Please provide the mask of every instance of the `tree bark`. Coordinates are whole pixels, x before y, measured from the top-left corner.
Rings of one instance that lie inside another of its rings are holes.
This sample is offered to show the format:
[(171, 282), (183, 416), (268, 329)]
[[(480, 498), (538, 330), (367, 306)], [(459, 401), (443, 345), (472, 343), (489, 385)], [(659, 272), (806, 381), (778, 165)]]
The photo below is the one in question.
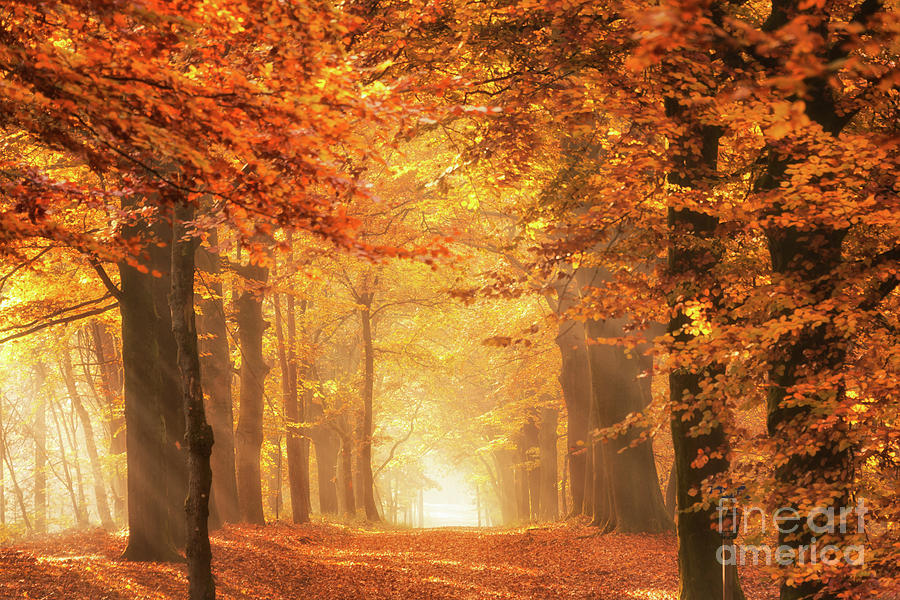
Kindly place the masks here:
[[(769, 384), (767, 398), (767, 430), (789, 459), (775, 467), (775, 478), (785, 505), (797, 510), (798, 518), (787, 520), (779, 533), (779, 543), (799, 552), (817, 536), (808, 527), (811, 505), (801, 506), (796, 498), (819, 498), (818, 506), (838, 512), (850, 504), (853, 493), (853, 446), (841, 447), (840, 442), (849, 439), (849, 426), (844, 420), (831, 418), (844, 401), (846, 390), (842, 384), (835, 386), (828, 382), (844, 365), (851, 343), (833, 317), (816, 324), (807, 324), (798, 332), (784, 333), (771, 350), (769, 361)], [(834, 295), (834, 281), (830, 276), (838, 271), (842, 262), (841, 249), (845, 231), (824, 228), (802, 231), (791, 228), (769, 231), (769, 246), (774, 270), (789, 281), (792, 289), (804, 296), (803, 307), (816, 306)], [(823, 591), (825, 582), (815, 577), (798, 585), (783, 583), (781, 590), (781, 600), (801, 600)], [(827, 543), (841, 547), (841, 532), (834, 532)], [(829, 600), (839, 597), (837, 593), (823, 592), (822, 598)]]
[(374, 388), (374, 353), (372, 331), (371, 307), (373, 298), (373, 293), (365, 293), (362, 298), (363, 307), (360, 311), (361, 324), (364, 352), (363, 408), (361, 421), (358, 426), (359, 450), (358, 464), (357, 468), (366, 518), (370, 521), (377, 522), (381, 520), (374, 497), (374, 479), (372, 469), (373, 402)]
[(209, 500), (212, 476), (210, 458), (214, 441), (212, 428), (206, 422), (202, 388), (199, 349), (194, 307), (195, 252), (200, 239), (188, 234), (185, 225), (193, 216), (193, 210), (185, 206), (177, 209), (173, 225), (174, 234), (171, 249), (171, 291), (169, 296), (170, 314), (177, 354), (177, 362), (181, 378), (182, 402), (185, 436), (184, 440), (188, 457), (188, 491), (184, 506), (186, 517), (186, 540), (185, 547), (188, 566), (189, 600), (215, 600), (215, 587), (211, 569), (211, 551), (208, 534)]
[(352, 458), (352, 450), (354, 442), (352, 434), (348, 433), (341, 434), (340, 463), (340, 474), (343, 504), (343, 514), (350, 516), (355, 516), (356, 512), (356, 506), (353, 485)]
[(579, 514), (587, 517), (593, 519), (594, 511), (595, 488), (594, 481), (596, 456), (599, 456), (597, 447), (600, 441), (594, 439), (593, 432), (598, 429), (597, 423), (596, 412), (592, 402), (591, 412), (589, 418), (589, 430), (584, 453), (584, 465), (583, 480), (581, 486), (582, 509)]
[(221, 263), (217, 247), (218, 239), (216, 230), (212, 230), (207, 238), (211, 248), (197, 247), (196, 261), (203, 285), (198, 303), (200, 312), (197, 318), (198, 328), (202, 333), (200, 344), (202, 385), (208, 399), (206, 411), (215, 440), (210, 460), (213, 475), (210, 502), (211, 507), (210, 527), (215, 529), (226, 523), (237, 523), (240, 519), (235, 464), (235, 447), (232, 393), (232, 369), (224, 304)]
[(236, 433), (236, 451), (238, 496), (241, 520), (250, 523), (261, 525), (265, 523), (263, 508), (260, 463), (260, 456), (263, 439), (263, 415), (264, 383), (268, 368), (263, 357), (263, 334), (266, 327), (262, 312), (263, 287), (268, 277), (268, 269), (252, 264), (240, 269), (245, 278), (245, 288), (237, 300), (237, 317), (242, 360), (240, 378), (240, 410)]
[[(330, 426), (321, 423), (311, 428), (309, 433), (315, 447), (316, 457), (319, 504), (319, 511), (323, 514), (338, 514), (339, 510), (337, 485), (338, 477), (338, 464), (340, 449), (340, 440)], [(319, 403), (308, 403), (310, 420), (320, 420), (325, 410)]]
[[(659, 532), (671, 530), (672, 524), (666, 512), (661, 493), (651, 442), (647, 440), (632, 448), (629, 444), (636, 439), (638, 432), (630, 431), (603, 443), (606, 449), (604, 462), (614, 503), (616, 531), (625, 532)], [(629, 357), (622, 347), (602, 342), (622, 335), (621, 322), (588, 321), (588, 332), (594, 342), (590, 347), (590, 364), (598, 421), (601, 428), (607, 428), (622, 422), (629, 413), (642, 411), (650, 400), (650, 377), (638, 377), (651, 366), (643, 357)]]
[[(152, 275), (137, 269), (138, 265), (146, 265), (146, 256), (134, 257), (136, 265), (125, 261), (119, 264), (121, 291), (117, 294), (122, 321), (122, 348), (126, 437), (127, 483), (127, 496), (129, 539), (122, 558), (137, 561), (180, 561), (181, 557), (175, 551), (168, 525), (165, 466), (161, 458), (166, 451), (166, 433), (159, 396), (158, 353), (159, 321), (155, 310)], [(124, 235), (146, 237), (146, 224), (125, 228)]]
[(187, 493), (187, 461), (186, 450), (183, 446), (185, 425), (181, 400), (183, 393), (177, 360), (177, 351), (168, 299), (171, 287), (172, 213), (168, 211), (153, 227), (156, 243), (151, 243), (148, 248), (151, 262), (150, 268), (162, 274), (158, 277), (150, 275), (152, 294), (157, 320), (156, 330), (158, 357), (158, 386), (157, 391), (165, 428), (165, 442), (163, 455), (166, 497), (167, 523), (173, 543), (178, 548), (184, 547), (186, 538), (184, 515), (184, 504)]
[(559, 511), (557, 487), (558, 474), (557, 459), (557, 440), (558, 410), (551, 407), (544, 407), (541, 412), (540, 437), (540, 475), (541, 479), (540, 490), (540, 519), (544, 521), (555, 521), (559, 515)]
[(319, 496), (319, 511), (324, 514), (338, 514), (337, 479), (337, 466), (340, 449), (339, 440), (334, 436), (328, 443), (320, 442), (315, 442)]
[(508, 448), (494, 450), (493, 455), (496, 471), (493, 478), (495, 484), (495, 489), (500, 504), (501, 516), (504, 525), (510, 525), (518, 521), (519, 501), (519, 496), (516, 484), (515, 468), (515, 450)]
[[(843, 418), (833, 418), (846, 402), (846, 390), (843, 383), (834, 383), (844, 367), (852, 344), (849, 334), (839, 326), (841, 308), (832, 303), (839, 292), (841, 270), (845, 265), (843, 242), (849, 230), (825, 224), (785, 225), (774, 219), (766, 234), (775, 282), (790, 290), (790, 308), (782, 309), (771, 318), (791, 318), (794, 311), (814, 310), (824, 313), (821, 322), (810, 323), (801, 317), (802, 326), (782, 332), (770, 351), (767, 402), (767, 431), (787, 460), (775, 466), (776, 492), (786, 507), (797, 510), (798, 519), (787, 519), (779, 533), (779, 544), (789, 547), (796, 557), (815, 536), (806, 523), (813, 507), (797, 498), (828, 499), (814, 508), (840, 512), (854, 495), (854, 446), (847, 445), (849, 424)], [(856, 113), (844, 109), (826, 75), (818, 74), (804, 79), (803, 108), (806, 116), (825, 133), (837, 139)], [(798, 166), (808, 158), (809, 146), (798, 140), (792, 150), (791, 136), (779, 142), (779, 149), (769, 147), (765, 171), (753, 185), (756, 192), (771, 193), (790, 180), (789, 165)], [(845, 597), (844, 583), (830, 588), (826, 571), (795, 585), (792, 573), (808, 574), (808, 569), (798, 565), (796, 559), (787, 568), (780, 592), (781, 600), (797, 600), (814, 596), (826, 600)], [(833, 63), (847, 57), (842, 41), (829, 31), (813, 52), (820, 64)], [(882, 1), (862, 2), (853, 21), (863, 25), (886, 9)], [(771, 30), (780, 27), (787, 19), (773, 19), (777, 11), (784, 11), (786, 7), (774, 5), (767, 24)], [(835, 532), (827, 541), (819, 535), (819, 543), (842, 546), (844, 534)], [(779, 217), (784, 209), (777, 196), (767, 216)], [(809, 164), (811, 177), (828, 179), (816, 172), (823, 167)]]
[(588, 448), (588, 428), (591, 400), (590, 371), (583, 324), (572, 319), (560, 322), (556, 340), (562, 359), (562, 367), (559, 379), (567, 409), (567, 446), (570, 487), (572, 491), (572, 505), (570, 516), (576, 516), (584, 513), (585, 473)]
[[(703, 481), (726, 472), (729, 467), (727, 438), (722, 424), (725, 408), (720, 397), (703, 397), (704, 384), (724, 375), (724, 368), (718, 362), (701, 363), (675, 369), (669, 374), (669, 385), (674, 462), (670, 485), (673, 489), (678, 545), (680, 600), (702, 600), (723, 595), (723, 577), (716, 553), (724, 541), (713, 527), (717, 514), (714, 508), (696, 509), (695, 505), (703, 499), (694, 490), (703, 490)], [(667, 331), (673, 339), (673, 352), (687, 352), (696, 335), (691, 332), (692, 319), (683, 310), (686, 301), (711, 302), (714, 308), (720, 305), (719, 285), (708, 276), (722, 259), (723, 248), (715, 240), (718, 221), (715, 217), (687, 209), (670, 206), (668, 214), (669, 239), (668, 270), (677, 287), (669, 299), (672, 312)], [(689, 122), (684, 109), (675, 99), (665, 101), (667, 116), (682, 122), (682, 132), (672, 140), (674, 170), (667, 176), (670, 182), (682, 188), (693, 188), (716, 173), (719, 137), (723, 134), (719, 127)], [(730, 569), (728, 585), (736, 600), (743, 597), (735, 569)], [(701, 451), (713, 453), (703, 465), (694, 464)], [(704, 413), (715, 415), (715, 423), (704, 422)]]
[(540, 429), (536, 417), (531, 417), (526, 421), (522, 431), (524, 443), (523, 464), (524, 482), (526, 486), (528, 503), (527, 519), (533, 522), (540, 520), (542, 492), (541, 485), (542, 480), (541, 469)]
[(280, 298), (276, 295), (274, 299), (279, 361), (281, 372), (282, 393), (284, 401), (287, 430), (286, 450), (287, 456), (289, 485), (293, 523), (309, 522), (309, 471), (308, 452), (304, 445), (305, 439), (299, 429), (304, 418), (303, 411), (298, 392), (298, 372), (296, 358), (296, 319), (294, 313), (294, 301), (292, 295), (287, 298), (287, 346), (285, 342), (282, 325), (284, 320), (282, 316)]

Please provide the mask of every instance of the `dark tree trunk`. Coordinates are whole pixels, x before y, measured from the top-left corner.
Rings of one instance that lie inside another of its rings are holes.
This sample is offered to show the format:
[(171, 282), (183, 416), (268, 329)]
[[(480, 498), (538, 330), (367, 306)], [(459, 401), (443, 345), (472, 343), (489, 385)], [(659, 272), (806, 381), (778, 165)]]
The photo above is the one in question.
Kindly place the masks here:
[[(282, 393), (284, 401), (287, 430), (286, 450), (288, 465), (288, 474), (293, 523), (309, 522), (309, 474), (308, 453), (304, 447), (305, 439), (299, 429), (304, 417), (298, 391), (298, 371), (296, 359), (296, 321), (294, 313), (295, 306), (293, 296), (289, 296), (287, 302), (287, 319), (282, 318), (280, 298), (276, 295), (274, 299), (279, 360), (281, 372)], [(282, 321), (286, 321), (287, 329), (287, 346), (283, 332)]]
[(61, 353), (61, 366), (64, 382), (73, 407), (79, 418), (84, 433), (87, 451), (92, 472), (94, 494), (102, 527), (108, 530), (114, 529), (114, 525), (108, 502), (103, 479), (102, 471), (90, 416), (83, 403), (77, 388), (70, 356), (67, 349)]
[[(669, 375), (669, 385), (674, 462), (670, 483), (677, 514), (678, 553), (680, 580), (679, 600), (702, 600), (723, 595), (723, 577), (716, 553), (723, 542), (713, 525), (717, 515), (714, 508), (695, 509), (695, 504), (702, 499), (693, 490), (703, 489), (703, 481), (728, 471), (728, 442), (722, 425), (725, 407), (720, 394), (705, 397), (702, 391), (705, 384), (724, 374), (724, 368), (717, 363), (697, 364), (694, 358), (691, 365), (674, 369)], [(668, 215), (669, 239), (668, 271), (678, 287), (671, 297), (672, 316), (667, 330), (673, 339), (673, 351), (686, 353), (695, 337), (690, 326), (693, 321), (682, 308), (686, 301), (711, 302), (714, 308), (720, 305), (719, 285), (708, 276), (721, 260), (723, 249), (715, 240), (718, 221), (715, 217), (683, 208), (670, 207)], [(721, 128), (685, 122), (681, 135), (672, 140), (674, 168), (667, 179), (681, 188), (692, 188), (715, 175)], [(666, 112), (669, 117), (684, 121), (686, 116), (683, 108), (675, 99), (666, 99)], [(735, 569), (729, 569), (728, 575), (735, 599), (743, 598)], [(693, 466), (701, 451), (716, 453), (701, 466)], [(704, 413), (717, 416), (715, 422), (704, 421)]]
[(372, 467), (373, 405), (374, 383), (374, 350), (373, 346), (371, 308), (373, 296), (370, 292), (361, 297), (363, 307), (360, 312), (364, 354), (363, 403), (362, 419), (359, 424), (357, 434), (359, 441), (358, 474), (366, 517), (370, 521), (377, 522), (381, 520), (374, 497), (374, 481)]
[[(499, 501), (501, 512), (501, 517), (505, 526), (515, 523), (519, 517), (518, 512), (519, 496), (516, 484), (516, 454), (514, 450), (507, 448), (494, 450), (493, 455), (496, 471), (492, 478)], [(489, 464), (485, 460), (485, 465), (490, 473)]]
[[(665, 510), (650, 440), (645, 441), (632, 448), (630, 444), (637, 438), (638, 432), (630, 431), (605, 442), (605, 468), (614, 503), (616, 530), (623, 532), (659, 532), (671, 530), (672, 524)], [(650, 376), (639, 378), (650, 366), (645, 359), (627, 356), (623, 347), (605, 343), (593, 343), (590, 347), (591, 373), (599, 425), (605, 429), (623, 421), (629, 413), (642, 411), (648, 403), (650, 396)], [(588, 331), (592, 339), (616, 338), (622, 335), (621, 323), (589, 321)]]
[(590, 371), (583, 324), (572, 319), (560, 323), (556, 342), (560, 350), (562, 361), (562, 367), (559, 379), (567, 409), (567, 444), (569, 477), (572, 494), (571, 517), (584, 513), (585, 474), (588, 449), (588, 426), (591, 401)]
[(157, 391), (165, 428), (165, 442), (163, 458), (167, 500), (166, 505), (170, 535), (176, 547), (184, 547), (186, 536), (184, 517), (184, 504), (187, 493), (187, 461), (186, 450), (183, 446), (185, 426), (181, 399), (183, 395), (177, 361), (177, 352), (168, 300), (171, 284), (170, 270), (171, 266), (172, 225), (170, 212), (153, 227), (158, 243), (165, 243), (165, 248), (154, 242), (149, 245), (151, 269), (163, 274), (159, 277), (151, 276), (151, 286), (157, 321), (156, 329), (158, 357), (158, 383)]
[(591, 463), (593, 468), (591, 494), (593, 510), (591, 516), (591, 525), (607, 532), (615, 530), (617, 525), (616, 500), (613, 494), (614, 488), (611, 484), (610, 477), (610, 445), (608, 441), (602, 438), (594, 441), (591, 450)]
[(245, 277), (245, 288), (237, 300), (237, 317), (242, 358), (240, 380), (240, 409), (236, 435), (237, 484), (240, 513), (242, 521), (255, 524), (264, 524), (260, 463), (260, 456), (263, 439), (263, 415), (264, 383), (268, 368), (263, 357), (263, 334), (267, 325), (263, 318), (262, 309), (263, 288), (268, 276), (268, 269), (257, 265), (249, 265), (240, 269)]
[(352, 434), (348, 432), (341, 435), (340, 457), (340, 474), (343, 505), (343, 514), (353, 516), (356, 514), (356, 506), (353, 485), (352, 458), (352, 450), (354, 442)]
[(269, 437), (269, 442), (267, 451), (269, 463), (272, 465), (269, 475), (269, 483), (267, 491), (269, 508), (276, 521), (281, 520), (281, 510), (283, 503), (283, 495), (282, 491), (283, 483), (283, 453), (281, 432), (279, 431)]
[(569, 469), (568, 462), (569, 458), (567, 453), (564, 457), (564, 462), (562, 474), (562, 480), (560, 485), (559, 498), (559, 505), (562, 515), (568, 515), (567, 499), (568, 489), (568, 477)]
[(529, 441), (526, 432), (527, 424), (516, 433), (516, 441), (515, 462), (513, 467), (515, 487), (516, 509), (516, 520), (521, 523), (529, 522), (531, 518), (529, 463)]
[[(324, 514), (338, 514), (339, 510), (337, 486), (338, 470), (337, 466), (340, 449), (340, 440), (331, 427), (324, 424), (319, 424), (311, 430), (310, 435), (315, 446), (318, 483), (319, 505), (320, 512)], [(310, 419), (321, 418), (323, 410), (320, 404), (310, 403)]]
[(177, 364), (181, 378), (182, 402), (185, 436), (183, 441), (187, 451), (188, 476), (187, 497), (184, 503), (186, 518), (186, 555), (188, 566), (189, 600), (215, 600), (215, 587), (211, 569), (211, 551), (208, 534), (209, 501), (212, 475), (210, 465), (210, 457), (214, 441), (212, 428), (206, 422), (202, 388), (199, 349), (194, 307), (195, 252), (200, 238), (189, 236), (184, 223), (193, 218), (193, 209), (179, 206), (173, 222), (174, 237), (171, 249), (171, 270), (170, 315), (177, 354)]
[[(808, 546), (816, 536), (807, 525), (811, 507), (795, 505), (797, 497), (818, 498), (836, 513), (848, 506), (853, 495), (853, 446), (842, 447), (841, 442), (850, 438), (848, 425), (845, 420), (832, 418), (844, 401), (846, 391), (843, 385), (834, 386), (828, 382), (845, 364), (850, 342), (833, 317), (817, 323), (805, 325), (799, 332), (784, 333), (771, 351), (769, 362), (769, 385), (767, 399), (767, 431), (789, 458), (774, 469), (780, 497), (786, 499), (784, 505), (796, 509), (800, 516), (795, 520), (788, 520), (779, 532), (779, 543), (799, 552), (801, 546)], [(834, 295), (835, 289), (831, 275), (838, 271), (842, 262), (841, 249), (845, 231), (829, 229), (801, 231), (792, 229), (771, 230), (768, 235), (773, 268), (803, 300), (800, 309), (818, 305)], [(825, 583), (818, 578), (797, 585), (783, 584), (781, 590), (781, 600), (797, 600), (810, 597), (823, 590)], [(835, 532), (827, 543), (841, 547), (840, 532)], [(820, 597), (830, 600), (838, 597), (836, 593), (826, 593)], [(797, 533), (782, 533), (791, 529), (797, 525)], [(785, 402), (792, 393), (800, 398)]]
[(528, 501), (527, 520), (536, 521), (541, 518), (541, 507), (540, 503), (542, 494), (541, 485), (541, 464), (540, 431), (535, 418), (530, 418), (523, 427), (524, 455), (523, 468)]
[[(123, 557), (128, 560), (145, 561), (176, 561), (181, 560), (174, 547), (168, 525), (165, 466), (161, 458), (166, 452), (166, 432), (159, 398), (158, 351), (159, 325), (153, 299), (153, 277), (125, 261), (119, 265), (121, 288), (118, 298), (122, 322), (122, 356), (123, 360), (127, 471), (127, 495), (129, 538)], [(132, 235), (141, 235), (143, 227), (135, 227), (124, 233)], [(146, 257), (137, 257), (138, 263), (146, 266)]]
[[(812, 508), (796, 506), (797, 498), (828, 498), (828, 505), (815, 508), (838, 512), (848, 504), (854, 493), (854, 446), (847, 446), (849, 424), (835, 415), (845, 403), (846, 391), (840, 376), (852, 344), (846, 329), (839, 325), (839, 309), (834, 306), (835, 295), (840, 293), (840, 274), (846, 263), (841, 250), (848, 230), (815, 223), (801, 229), (779, 223), (776, 217), (766, 232), (775, 283), (790, 291), (791, 306), (771, 316), (793, 320), (795, 311), (817, 311), (822, 314), (821, 321), (813, 323), (801, 312), (801, 328), (784, 330), (770, 351), (767, 403), (767, 428), (779, 451), (789, 458), (775, 467), (776, 491), (784, 507), (797, 509), (798, 519), (786, 521), (779, 533), (779, 544), (791, 548), (795, 557), (815, 536), (806, 523)], [(826, 133), (837, 139), (856, 113), (845, 109), (825, 74), (811, 76), (804, 80), (805, 87), (802, 105), (806, 116)], [(800, 166), (808, 157), (809, 145), (796, 139), (792, 153), (790, 136), (779, 143), (785, 155), (770, 147), (766, 168), (754, 186), (757, 192), (772, 193), (790, 178), (788, 166)], [(808, 567), (790, 564), (780, 591), (781, 600), (797, 600), (810, 597), (832, 600), (845, 595), (842, 583), (828, 589), (827, 572), (795, 585), (790, 574), (795, 569), (808, 574)], [(842, 60), (847, 56), (838, 32), (823, 32), (826, 38), (814, 49), (823, 64)], [(883, 2), (871, 1), (861, 3), (853, 19), (860, 26), (886, 9)], [(828, 180), (830, 172), (818, 173), (822, 166), (809, 164), (810, 180)], [(780, 198), (775, 194), (769, 217), (781, 216)], [(836, 533), (826, 542), (839, 547), (844, 544), (842, 533)], [(865, 308), (872, 309), (884, 298), (880, 292), (864, 302), (874, 302)], [(781, 27), (781, 21), (769, 18), (770, 28)], [(889, 281), (883, 291), (890, 293), (895, 287)]]
[(197, 267), (201, 274), (202, 287), (199, 291), (199, 303), (200, 313), (197, 317), (198, 329), (203, 333), (200, 343), (202, 383), (208, 399), (206, 411), (215, 439), (210, 461), (213, 475), (210, 504), (211, 508), (210, 526), (215, 529), (226, 523), (235, 523), (240, 521), (235, 465), (235, 448), (232, 391), (232, 369), (224, 304), (221, 264), (217, 246), (217, 231), (211, 230), (208, 240), (211, 248), (199, 247), (196, 254)]
[(540, 437), (540, 510), (539, 519), (546, 521), (555, 521), (559, 515), (558, 495), (557, 490), (558, 473), (557, 460), (557, 442), (558, 410), (550, 407), (544, 407), (541, 412)]
[[(593, 519), (594, 513), (594, 506), (595, 488), (594, 484), (595, 466), (595, 458), (598, 454), (597, 446), (599, 441), (593, 439), (593, 434), (589, 432), (584, 453), (584, 462), (583, 481), (581, 487), (582, 508), (579, 514)], [(590, 432), (598, 429), (595, 408), (592, 404), (588, 422), (590, 427)]]

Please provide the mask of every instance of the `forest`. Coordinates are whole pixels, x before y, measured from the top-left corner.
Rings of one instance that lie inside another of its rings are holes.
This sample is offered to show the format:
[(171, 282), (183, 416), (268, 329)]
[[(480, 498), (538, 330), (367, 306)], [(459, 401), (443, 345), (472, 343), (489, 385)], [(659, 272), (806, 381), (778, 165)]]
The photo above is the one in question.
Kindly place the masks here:
[(147, 600), (279, 599), (888, 600), (900, 597), (900, 6), (893, 0), (6, 0), (0, 4), (0, 599)]

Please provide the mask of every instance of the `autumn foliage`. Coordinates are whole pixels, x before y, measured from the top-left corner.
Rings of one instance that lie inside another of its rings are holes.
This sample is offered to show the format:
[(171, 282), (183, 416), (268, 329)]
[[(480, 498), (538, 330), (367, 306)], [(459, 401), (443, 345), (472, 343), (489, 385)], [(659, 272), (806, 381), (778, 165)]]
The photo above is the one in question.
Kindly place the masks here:
[[(0, 533), (0, 597), (221, 598), (267, 597), (756, 598), (891, 598), (900, 582), (898, 263), (900, 256), (897, 3), (875, 0), (584, 2), (557, 0), (283, 2), (69, 0), (4, 3), (0, 11)], [(761, 562), (722, 565), (725, 549), (776, 553)], [(735, 541), (723, 506), (745, 513)], [(840, 528), (820, 526), (826, 516), (842, 515)], [(427, 530), (441, 523), (472, 526), (464, 530)], [(863, 560), (844, 560), (850, 549), (864, 549)]]

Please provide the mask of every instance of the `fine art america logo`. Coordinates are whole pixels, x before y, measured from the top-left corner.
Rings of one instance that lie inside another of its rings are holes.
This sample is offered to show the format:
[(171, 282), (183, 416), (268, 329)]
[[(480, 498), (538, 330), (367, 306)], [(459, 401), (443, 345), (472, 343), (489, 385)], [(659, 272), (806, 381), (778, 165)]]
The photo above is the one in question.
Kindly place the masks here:
[[(865, 560), (865, 550), (863, 544), (843, 545), (839, 546), (825, 541), (832, 541), (842, 534), (852, 533), (862, 535), (865, 531), (865, 515), (868, 511), (861, 499), (855, 507), (814, 507), (804, 516), (794, 507), (783, 507), (776, 510), (770, 516), (759, 507), (739, 507), (736, 498), (726, 496), (719, 499), (717, 510), (718, 516), (717, 528), (724, 542), (717, 550), (716, 556), (719, 563), (725, 565), (817, 565), (835, 566), (842, 563), (853, 566), (862, 566)], [(745, 545), (734, 542), (743, 525), (743, 534), (748, 533), (749, 522), (758, 518), (760, 535), (766, 535), (769, 522), (774, 527), (774, 531), (786, 535), (804, 533), (802, 528), (805, 524), (807, 539), (804, 544), (784, 545)]]

